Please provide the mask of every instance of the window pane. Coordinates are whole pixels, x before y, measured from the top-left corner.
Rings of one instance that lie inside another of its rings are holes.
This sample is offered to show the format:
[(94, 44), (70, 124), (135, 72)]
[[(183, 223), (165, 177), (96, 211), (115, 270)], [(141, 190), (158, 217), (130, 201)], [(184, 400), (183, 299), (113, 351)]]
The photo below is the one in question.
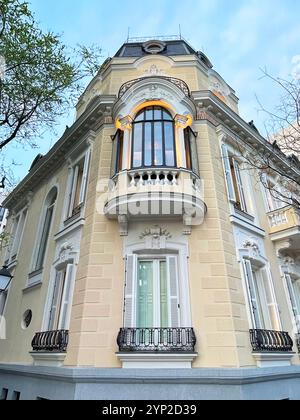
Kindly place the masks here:
[(154, 162), (155, 166), (162, 166), (164, 162), (163, 161), (163, 144), (162, 127), (162, 123), (160, 122), (156, 122), (158, 123), (154, 123), (154, 154), (155, 152)]
[(193, 130), (189, 130), (190, 134), (190, 144), (191, 162), (192, 169), (198, 176), (199, 174), (199, 167), (198, 156), (197, 147), (196, 138), (192, 131)]
[(152, 166), (152, 123), (145, 123), (145, 127), (144, 150), (144, 162), (145, 166)]
[(154, 110), (154, 120), (162, 120), (162, 109), (159, 107), (155, 107)]
[(154, 317), (153, 310), (153, 261), (140, 261), (138, 265), (138, 269), (137, 300), (137, 328), (149, 328), (154, 327), (153, 322)]
[(153, 118), (153, 109), (151, 106), (150, 108), (146, 108), (146, 112), (145, 113), (146, 117), (144, 118), (147, 120), (151, 120), (152, 122)]
[(73, 206), (73, 210), (77, 209), (80, 203), (80, 193), (83, 179), (84, 167), (84, 161), (83, 161), (78, 164), (78, 174), (77, 176), (75, 194)]
[(112, 144), (112, 153), (111, 170), (111, 177), (113, 177), (116, 173), (116, 169), (117, 151), (117, 138), (115, 138)]
[(165, 145), (165, 162), (166, 166), (175, 166), (175, 159), (174, 142), (174, 138), (173, 123), (166, 122), (165, 124), (164, 122)]
[(187, 127), (184, 131), (185, 146), (186, 162), (186, 169), (190, 170), (192, 169), (191, 158), (190, 141), (190, 135), (189, 130)]
[(39, 248), (36, 265), (35, 269), (38, 270), (42, 268), (43, 268), (44, 259), (48, 240), (52, 218), (53, 212), (53, 205), (47, 209), (43, 230), (40, 243)]
[(133, 167), (141, 167), (142, 165), (142, 137), (143, 125), (144, 124), (140, 123), (134, 125), (134, 134), (133, 132), (134, 137), (134, 141), (133, 160)]
[(141, 111), (135, 119), (136, 122), (143, 121), (145, 116), (145, 114), (143, 110), (142, 113)]
[(171, 115), (165, 110), (163, 110), (163, 118), (164, 120), (173, 121), (173, 119)]
[(160, 327), (163, 328), (167, 328), (169, 327), (169, 323), (168, 302), (168, 293), (167, 280), (166, 261), (160, 261), (160, 311), (161, 323)]

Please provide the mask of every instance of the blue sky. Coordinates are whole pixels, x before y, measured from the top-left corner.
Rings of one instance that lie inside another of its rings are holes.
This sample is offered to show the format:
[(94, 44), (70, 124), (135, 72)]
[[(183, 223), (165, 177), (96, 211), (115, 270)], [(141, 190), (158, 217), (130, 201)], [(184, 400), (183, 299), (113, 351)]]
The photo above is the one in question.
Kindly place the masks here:
[[(300, 2), (293, 0), (187, 0), (182, 1), (160, 0), (127, 1), (113, 0), (109, 2), (100, 0), (30, 0), (31, 7), (42, 27), (62, 34), (63, 41), (69, 45), (97, 43), (101, 46), (105, 57), (112, 55), (116, 52), (127, 37), (128, 27), (132, 36), (168, 35), (177, 34), (180, 23), (183, 36), (198, 50), (203, 50), (213, 63), (215, 68), (236, 91), (240, 101), (240, 115), (248, 121), (254, 119), (262, 131), (266, 116), (258, 112), (259, 107), (255, 95), (259, 97), (260, 101), (270, 109), (279, 101), (279, 91), (267, 80), (262, 78), (261, 68), (267, 68), (272, 75), (284, 77), (288, 77), (300, 61)], [(46, 153), (63, 131), (66, 123), (71, 124), (74, 118), (74, 111), (70, 115), (60, 121), (56, 137), (46, 133), (40, 144), (40, 150), (25, 150), (19, 146), (10, 146), (5, 152), (9, 158), (13, 157), (19, 164), (14, 170), (19, 179), (25, 176), (36, 153)]]

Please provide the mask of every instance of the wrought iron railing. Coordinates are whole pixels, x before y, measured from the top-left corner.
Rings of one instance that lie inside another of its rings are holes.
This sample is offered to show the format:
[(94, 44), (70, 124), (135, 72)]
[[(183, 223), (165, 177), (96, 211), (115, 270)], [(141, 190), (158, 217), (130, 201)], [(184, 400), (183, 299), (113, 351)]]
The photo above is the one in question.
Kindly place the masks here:
[(278, 331), (262, 330), (250, 330), (250, 335), (253, 352), (293, 352), (293, 341), (287, 332)]
[(300, 333), (296, 335), (296, 341), (299, 354), (300, 354)]
[(193, 328), (122, 328), (119, 333), (117, 341), (120, 352), (193, 352), (196, 344), (196, 337)]
[(65, 330), (59, 330), (55, 331), (51, 331), (36, 333), (32, 341), (32, 347), (34, 352), (52, 352), (65, 353), (67, 350), (69, 335), (69, 331)]
[[(163, 79), (168, 81), (172, 83), (178, 87), (186, 96), (190, 97), (190, 91), (188, 86), (183, 80), (171, 77), (161, 76), (162, 75), (157, 75), (160, 79)], [(153, 76), (149, 76), (132, 80), (127, 82), (122, 85), (119, 91), (118, 95), (119, 99), (122, 98), (127, 91), (129, 89), (133, 86), (141, 81), (144, 81), (156, 75), (152, 75)]]

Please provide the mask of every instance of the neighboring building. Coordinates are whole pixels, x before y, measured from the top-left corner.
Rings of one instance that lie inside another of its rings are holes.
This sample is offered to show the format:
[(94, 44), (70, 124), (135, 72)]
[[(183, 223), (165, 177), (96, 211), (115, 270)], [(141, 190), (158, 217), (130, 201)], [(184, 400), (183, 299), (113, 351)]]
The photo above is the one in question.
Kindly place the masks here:
[(7, 221), (8, 213), (7, 209), (4, 208), (0, 206), (0, 234), (2, 234), (5, 229)]
[[(232, 88), (216, 73), (207, 57), (179, 39), (166, 41), (134, 41), (124, 44), (114, 57), (106, 61), (78, 103), (76, 121), (45, 157), (38, 158), (27, 176), (4, 202), (10, 213), (8, 228), (12, 239), (3, 261), (10, 268), (13, 278), (1, 311), (6, 321), (7, 339), (0, 341), (0, 391), (5, 399), (72, 399), (288, 399), (300, 399), (300, 347), (298, 318), (300, 314), (300, 217), (290, 206), (282, 208), (257, 182), (254, 172), (246, 170), (243, 159), (236, 151), (250, 144), (272, 151), (272, 146), (252, 127), (238, 116), (238, 100)], [(277, 164), (290, 169), (290, 161), (273, 156)]]

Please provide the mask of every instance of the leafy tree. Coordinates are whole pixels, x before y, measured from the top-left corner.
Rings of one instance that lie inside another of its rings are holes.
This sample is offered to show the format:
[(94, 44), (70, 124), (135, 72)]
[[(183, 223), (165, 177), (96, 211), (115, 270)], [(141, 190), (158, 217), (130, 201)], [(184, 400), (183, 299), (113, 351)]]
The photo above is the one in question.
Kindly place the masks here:
[(100, 67), (101, 50), (94, 46), (89, 48), (80, 46), (74, 49), (68, 49), (62, 42), (60, 36), (50, 32), (44, 33), (39, 27), (26, 1), (20, 0), (0, 0), (0, 141), (0, 151), (13, 140), (34, 147), (38, 138), (46, 129), (52, 129), (60, 116), (64, 115), (74, 104), (83, 90), (87, 77), (93, 77)]

